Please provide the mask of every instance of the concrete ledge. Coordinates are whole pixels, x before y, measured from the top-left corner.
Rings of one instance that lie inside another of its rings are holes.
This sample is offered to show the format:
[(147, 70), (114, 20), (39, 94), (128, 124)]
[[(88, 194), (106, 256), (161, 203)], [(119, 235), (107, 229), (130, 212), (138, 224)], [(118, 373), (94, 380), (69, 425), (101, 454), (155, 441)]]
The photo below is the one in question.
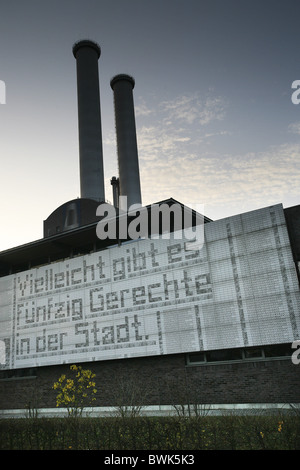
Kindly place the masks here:
[[(140, 416), (184, 416), (188, 417), (190, 415), (207, 416), (237, 415), (272, 415), (282, 413), (296, 413), (300, 415), (300, 403), (291, 404), (279, 403), (256, 403), (254, 404), (206, 404), (198, 405), (196, 412), (193, 405), (155, 405), (143, 407), (140, 412)], [(40, 408), (32, 410), (20, 409), (0, 410), (0, 419), (11, 418), (22, 418), (36, 416), (40, 418), (63, 417), (68, 417), (68, 412), (66, 408)], [(119, 410), (115, 407), (88, 407), (83, 410), (82, 417), (112, 417), (120, 415)], [(130, 415), (131, 408), (129, 406), (128, 413)]]

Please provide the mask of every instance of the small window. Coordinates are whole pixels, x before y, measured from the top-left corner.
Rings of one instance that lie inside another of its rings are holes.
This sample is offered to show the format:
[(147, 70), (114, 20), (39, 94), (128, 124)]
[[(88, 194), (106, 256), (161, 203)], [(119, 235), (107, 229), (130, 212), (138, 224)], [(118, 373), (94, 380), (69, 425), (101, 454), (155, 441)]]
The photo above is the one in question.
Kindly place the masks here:
[(244, 351), (244, 353), (245, 359), (260, 358), (261, 358), (263, 357), (263, 353), (262, 348), (246, 348)]
[(189, 362), (192, 363), (205, 362), (205, 353), (203, 352), (196, 352), (198, 353), (193, 353), (189, 354)]
[(242, 360), (243, 359), (242, 354), (242, 350), (238, 349), (223, 349), (225, 350), (221, 350), (211, 351), (207, 352), (206, 355), (207, 362), (224, 361)]
[(239, 349), (241, 348), (206, 351), (187, 354), (187, 364), (193, 365), (200, 364), (211, 364), (220, 362), (243, 361), (256, 361), (277, 359), (291, 356), (291, 344), (276, 344), (278, 345), (258, 346)]
[(36, 368), (30, 368), (26, 369), (5, 370), (0, 371), (0, 380), (3, 379), (14, 379), (30, 377), (29, 378), (36, 376), (37, 372)]
[(74, 224), (75, 222), (75, 213), (74, 209), (69, 209), (67, 215), (67, 217), (66, 226), (70, 226)]
[(289, 343), (288, 345), (284, 344), (278, 344), (280, 345), (275, 345), (265, 346), (264, 349), (265, 356), (266, 358), (271, 357), (278, 357), (291, 356), (291, 346)]

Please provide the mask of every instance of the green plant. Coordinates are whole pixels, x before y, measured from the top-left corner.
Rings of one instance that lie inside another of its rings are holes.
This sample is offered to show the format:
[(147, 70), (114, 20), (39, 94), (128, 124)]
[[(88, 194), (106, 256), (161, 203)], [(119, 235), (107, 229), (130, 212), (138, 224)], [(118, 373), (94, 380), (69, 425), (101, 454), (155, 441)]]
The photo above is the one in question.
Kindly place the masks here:
[(80, 366), (74, 365), (70, 365), (70, 377), (67, 377), (64, 373), (53, 386), (53, 389), (57, 391), (56, 402), (56, 406), (65, 406), (68, 411), (68, 416), (76, 417), (82, 415), (83, 408), (92, 404), (95, 399), (95, 395), (97, 392), (94, 381), (95, 375), (91, 370), (84, 369)]

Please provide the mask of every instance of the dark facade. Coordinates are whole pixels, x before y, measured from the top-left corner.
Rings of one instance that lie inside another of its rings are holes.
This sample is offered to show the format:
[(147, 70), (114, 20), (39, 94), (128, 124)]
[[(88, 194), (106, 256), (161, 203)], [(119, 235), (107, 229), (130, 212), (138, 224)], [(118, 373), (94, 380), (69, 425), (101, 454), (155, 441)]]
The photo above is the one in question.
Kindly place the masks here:
[[(81, 363), (82, 367), (90, 369), (96, 374), (96, 382), (97, 392), (95, 406), (117, 406), (119, 403), (133, 405), (129, 397), (134, 396), (138, 397), (138, 403), (144, 406), (155, 405), (232, 404), (278, 404), (299, 403), (300, 374), (298, 367), (291, 362), (290, 358), (280, 358), (235, 363), (231, 362), (207, 365), (186, 365), (187, 358), (185, 354), (176, 355), (127, 359), (90, 363)], [(67, 374), (69, 370), (69, 365), (59, 365), (47, 367), (41, 367), (27, 371), (28, 376), (17, 377), (25, 372), (15, 371), (15, 376), (9, 377), (8, 372), (0, 381), (0, 404), (2, 410), (36, 408), (56, 408), (55, 391), (51, 389), (53, 384), (63, 374)]]
[(64, 204), (55, 210), (44, 222), (44, 237), (48, 237), (54, 235), (83, 226), (97, 222), (96, 211), (99, 204), (97, 201), (90, 199), (77, 198)]

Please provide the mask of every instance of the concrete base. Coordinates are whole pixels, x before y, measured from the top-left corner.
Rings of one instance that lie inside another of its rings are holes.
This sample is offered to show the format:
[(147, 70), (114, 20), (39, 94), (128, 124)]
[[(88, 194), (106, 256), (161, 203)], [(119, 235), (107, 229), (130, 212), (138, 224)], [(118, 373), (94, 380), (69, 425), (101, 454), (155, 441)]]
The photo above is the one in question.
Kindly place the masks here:
[[(198, 405), (196, 411), (193, 406), (183, 405), (160, 405), (146, 406), (141, 409), (139, 415), (142, 416), (182, 416), (186, 417), (191, 416), (211, 416), (234, 415), (273, 415), (287, 413), (296, 413), (300, 416), (300, 403), (292, 404), (276, 403), (272, 404), (268, 403), (257, 403), (255, 404), (224, 404)], [(67, 417), (68, 413), (67, 408), (41, 408), (30, 410), (22, 409), (0, 410), (0, 419), (23, 418), (36, 417), (40, 418)], [(82, 417), (114, 417), (122, 415), (117, 407), (88, 407), (83, 410)], [(128, 407), (127, 412), (130, 417), (132, 408)]]

